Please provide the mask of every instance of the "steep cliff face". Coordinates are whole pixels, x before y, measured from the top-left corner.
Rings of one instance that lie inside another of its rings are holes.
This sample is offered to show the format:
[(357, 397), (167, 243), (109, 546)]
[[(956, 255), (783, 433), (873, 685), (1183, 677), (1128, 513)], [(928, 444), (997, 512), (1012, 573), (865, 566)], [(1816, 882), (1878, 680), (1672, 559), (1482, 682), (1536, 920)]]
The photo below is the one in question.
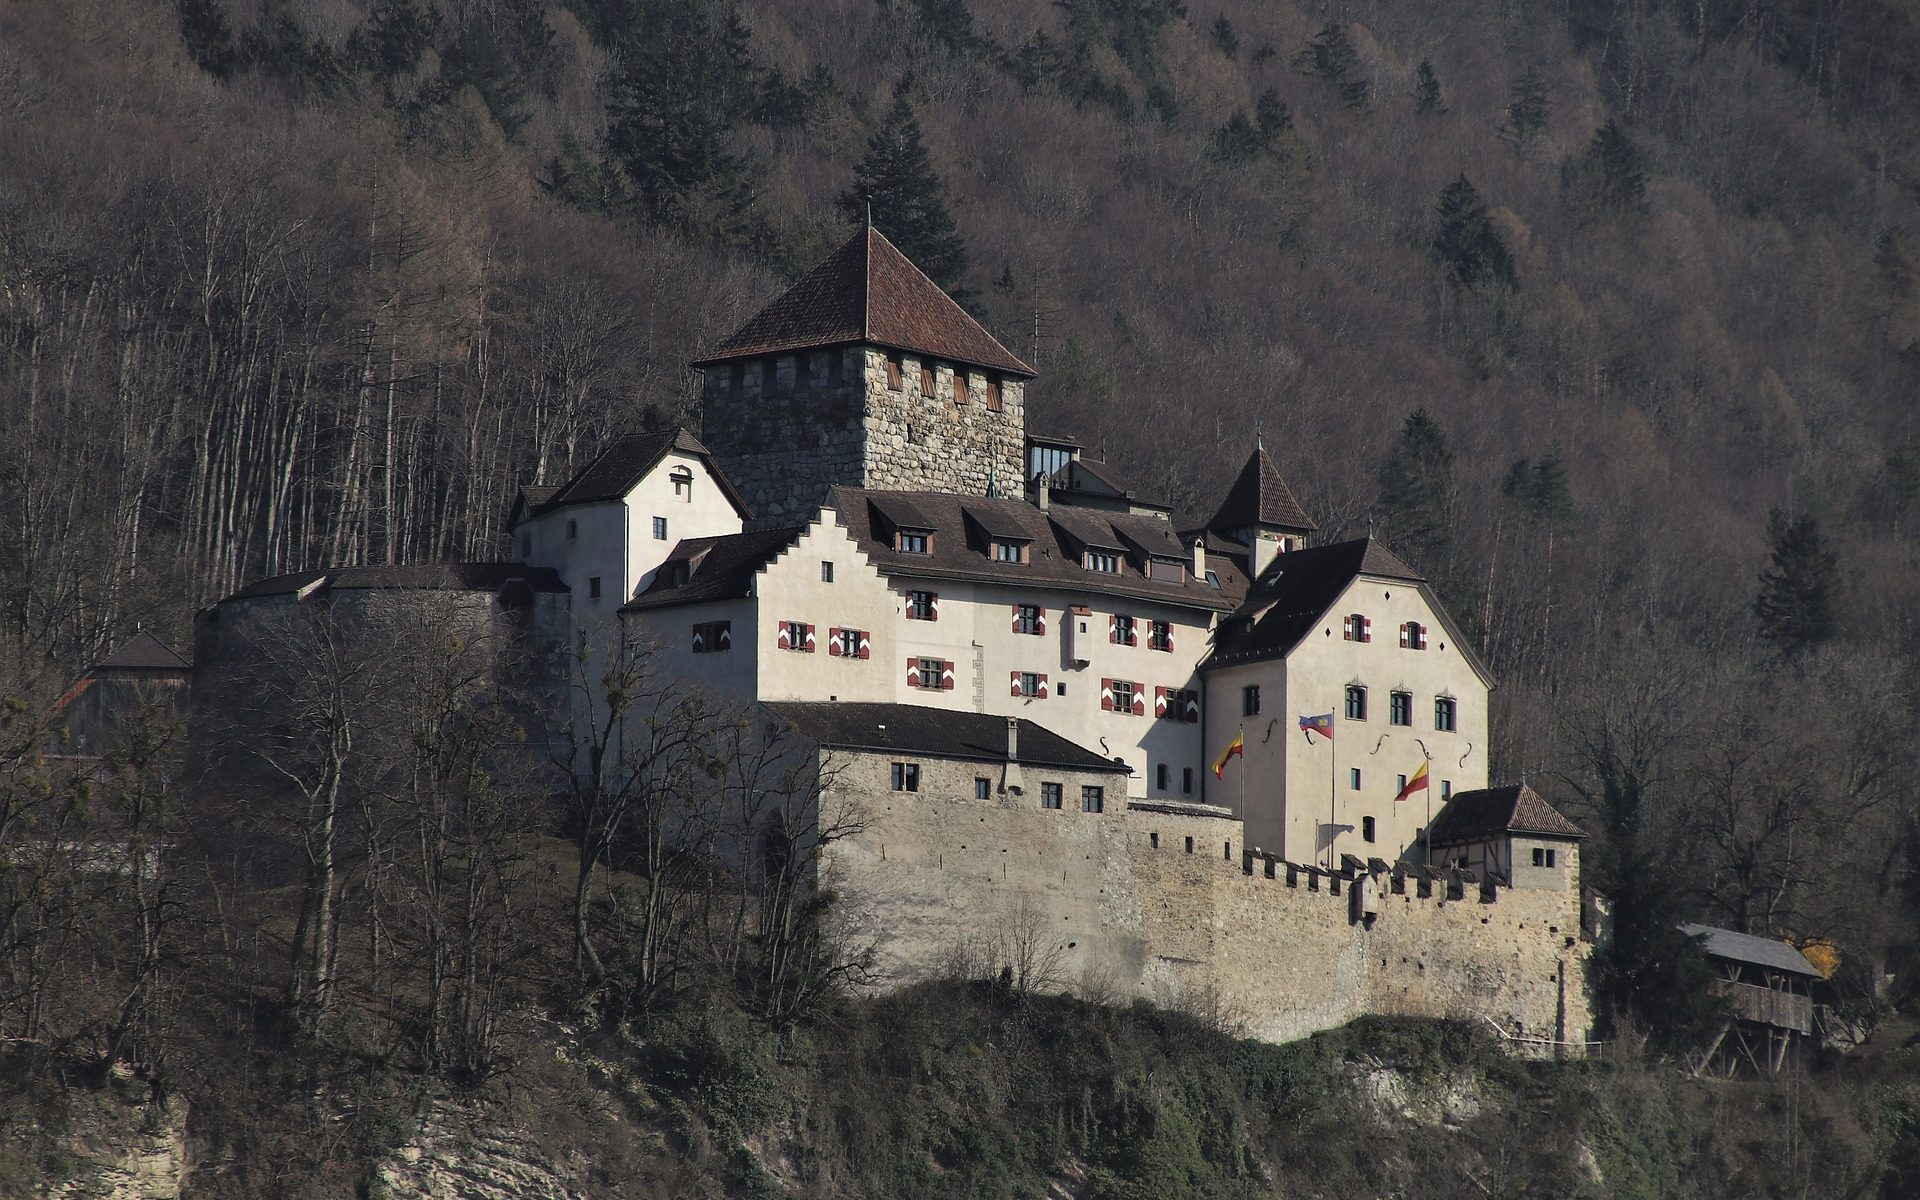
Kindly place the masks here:
[(430, 1109), (417, 1136), (372, 1170), (370, 1192), (387, 1200), (584, 1200), (590, 1194), (580, 1186), (580, 1162), (559, 1162), (527, 1132), (490, 1123), (475, 1109), (442, 1103)]
[(175, 1200), (189, 1195), (191, 1157), (187, 1137), (188, 1106), (177, 1099), (158, 1106), (132, 1102), (124, 1095), (112, 1089), (70, 1097), (74, 1102), (66, 1117), (66, 1132), (49, 1140), (39, 1159), (46, 1176), (39, 1194), (58, 1200)]

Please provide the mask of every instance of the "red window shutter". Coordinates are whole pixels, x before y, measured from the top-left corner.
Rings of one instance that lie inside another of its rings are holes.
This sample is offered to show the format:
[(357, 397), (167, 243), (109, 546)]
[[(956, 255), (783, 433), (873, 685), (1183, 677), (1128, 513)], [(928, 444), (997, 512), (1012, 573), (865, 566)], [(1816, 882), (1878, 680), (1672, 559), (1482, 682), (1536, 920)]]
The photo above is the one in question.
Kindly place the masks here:
[(777, 647), (784, 650), (792, 648), (788, 622), (782, 621), (777, 624)]
[(1356, 623), (1354, 616), (1350, 615), (1343, 620), (1343, 640), (1352, 641), (1357, 640)]
[(857, 655), (860, 660), (868, 660), (871, 654), (870, 635), (868, 631), (857, 631)]
[(1144, 716), (1146, 712), (1145, 688), (1143, 683), (1135, 682), (1134, 687), (1133, 716)]
[(1015, 697), (1019, 697), (1023, 695), (1021, 684), (1021, 672), (1016, 670), (1011, 673), (1011, 696)]
[(1114, 711), (1113, 682), (1110, 678), (1101, 678), (1101, 706), (1103, 711)]
[(1117, 615), (1110, 614), (1109, 619), (1109, 639), (1111, 644), (1119, 644), (1121, 640), (1119, 630), (1119, 624)]
[(830, 628), (828, 638), (829, 645), (828, 652), (829, 656), (841, 656), (842, 652), (840, 637), (841, 631), (837, 628)]
[(1417, 646), (1416, 648), (1423, 651), (1427, 649), (1427, 629), (1423, 624), (1417, 627)]
[(1154, 701), (1154, 714), (1156, 718), (1165, 718), (1167, 708), (1167, 689), (1157, 685), (1154, 690), (1155, 694)]
[(1021, 606), (1015, 603), (1012, 608), (1011, 631), (1017, 634), (1021, 632), (1020, 628)]
[(1043, 674), (1038, 677), (1037, 697), (1042, 699), (1049, 698), (1049, 684), (1048, 677)]
[(942, 690), (954, 690), (956, 683), (956, 679), (952, 662), (943, 663), (940, 686)]
[(1200, 716), (1200, 710), (1197, 691), (1190, 691), (1186, 694), (1184, 716), (1186, 723), (1198, 723)]
[(920, 688), (920, 660), (916, 657), (907, 657), (907, 685), (911, 688)]
[(1038, 622), (1036, 628), (1036, 632), (1041, 635), (1046, 634), (1046, 610), (1042, 607), (1037, 610), (1038, 618)]
[(720, 650), (730, 650), (730, 622), (721, 622), (717, 637), (717, 643)]
[(938, 620), (938, 596), (934, 593), (929, 593), (929, 620)]
[(692, 631), (692, 653), (705, 653), (705, 637), (701, 626), (695, 625)]
[(1129, 624), (1126, 633), (1125, 644), (1129, 646), (1137, 646), (1138, 629), (1139, 625), (1138, 621), (1134, 621)]
[(806, 624), (804, 628), (804, 651), (808, 653), (814, 653), (817, 647), (816, 634), (816, 627), (812, 624)]
[(1165, 648), (1169, 653), (1175, 649), (1173, 627), (1169, 621), (1166, 630)]
[(1400, 644), (1401, 648), (1411, 648), (1412, 634), (1412, 628), (1410, 623), (1403, 623), (1400, 628)]
[(1360, 618), (1361, 622), (1361, 641), (1370, 643), (1371, 639), (1371, 619), (1364, 616)]

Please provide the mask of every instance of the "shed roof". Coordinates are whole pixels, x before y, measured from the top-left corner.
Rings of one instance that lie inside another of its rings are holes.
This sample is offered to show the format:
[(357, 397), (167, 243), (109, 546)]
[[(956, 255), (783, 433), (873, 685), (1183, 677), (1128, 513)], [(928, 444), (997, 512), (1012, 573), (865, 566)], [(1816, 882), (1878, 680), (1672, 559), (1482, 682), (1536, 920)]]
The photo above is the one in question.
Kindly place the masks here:
[(699, 367), (744, 358), (845, 345), (872, 344), (1027, 377), (1036, 372), (1011, 353), (876, 229), (864, 228), (692, 365)]
[[(888, 703), (766, 702), (764, 706), (805, 736), (824, 746), (852, 750), (993, 762), (1007, 762), (1007, 716)], [(1025, 718), (1011, 718), (1018, 721), (1017, 761), (1024, 765), (1129, 775), (1128, 765), (1090, 751)]]
[(1706, 954), (1715, 957), (1818, 978), (1822, 975), (1805, 957), (1800, 950), (1782, 941), (1694, 923), (1683, 923), (1678, 927), (1687, 935), (1698, 940)]

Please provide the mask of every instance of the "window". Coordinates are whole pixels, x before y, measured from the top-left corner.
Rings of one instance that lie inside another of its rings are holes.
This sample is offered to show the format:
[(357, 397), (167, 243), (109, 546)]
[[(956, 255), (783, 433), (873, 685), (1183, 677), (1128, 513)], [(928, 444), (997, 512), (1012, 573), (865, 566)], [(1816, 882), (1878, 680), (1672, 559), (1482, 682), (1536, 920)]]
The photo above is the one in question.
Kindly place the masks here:
[(1118, 554), (1110, 551), (1087, 550), (1084, 565), (1086, 570), (1110, 574), (1118, 574), (1120, 570)]
[(1169, 789), (1170, 769), (1167, 763), (1161, 763), (1156, 766), (1156, 785), (1159, 790), (1165, 791)]
[(652, 520), (653, 539), (663, 541), (668, 539), (668, 522), (666, 517), (654, 516)]
[(567, 538), (570, 540), (577, 538), (577, 520), (570, 519), (567, 524)]
[(1425, 650), (1427, 646), (1427, 632), (1425, 626), (1417, 622), (1408, 621), (1402, 624), (1400, 631), (1400, 644), (1402, 648), (1417, 650)]
[(1343, 635), (1345, 640), (1366, 643), (1371, 641), (1371, 622), (1369, 618), (1357, 613), (1346, 617), (1343, 624)]
[(1373, 844), (1376, 840), (1376, 819), (1370, 815), (1362, 818), (1362, 835), (1365, 842)]
[(1155, 620), (1150, 622), (1149, 645), (1151, 649), (1164, 652), (1171, 652), (1174, 648), (1171, 623), (1167, 621)]
[(1193, 768), (1189, 767), (1184, 767), (1182, 773), (1182, 794), (1192, 794), (1193, 789), (1194, 775)]
[(1117, 614), (1110, 617), (1110, 643), (1131, 646), (1137, 644), (1137, 631), (1135, 619), (1131, 616)]
[(1345, 715), (1348, 720), (1365, 721), (1367, 714), (1367, 689), (1362, 685), (1348, 685), (1345, 690)]
[(1186, 854), (1192, 854), (1194, 851), (1194, 840), (1190, 835), (1184, 838), (1185, 843), (1184, 847)]
[(1451, 780), (1443, 780), (1441, 783), (1441, 796), (1443, 801), (1451, 798), (1453, 791)]
[(970, 398), (970, 380), (967, 372), (957, 367), (953, 370), (953, 387), (956, 404), (965, 404)]
[(1015, 679), (1018, 696), (1026, 698), (1046, 698), (1046, 675), (1033, 672), (1017, 672)]
[(1360, 768), (1350, 768), (1350, 790), (1356, 791), (1361, 790), (1362, 784), (1362, 774)]
[(599, 599), (601, 595), (601, 577), (589, 577), (589, 599)]
[(692, 471), (688, 468), (681, 466), (673, 469), (670, 474), (675, 499), (682, 502), (690, 502), (692, 493), (693, 477)]
[(1019, 541), (996, 540), (992, 544), (992, 554), (995, 561), (1019, 564), (1027, 562), (1027, 543)]
[(1441, 731), (1455, 731), (1457, 727), (1457, 701), (1452, 697), (1442, 696), (1435, 699), (1435, 729)]
[(984, 777), (976, 777), (974, 781), (974, 793), (976, 800), (987, 800), (991, 798), (991, 779)]
[(813, 625), (797, 621), (785, 621), (780, 624), (777, 639), (777, 646), (781, 649), (810, 653), (815, 649), (815, 631)]
[(1040, 606), (1022, 604), (1015, 607), (1013, 630), (1016, 634), (1039, 635), (1044, 633), (1044, 611)]
[(712, 621), (694, 624), (692, 635), (692, 652), (697, 654), (723, 652), (731, 649), (729, 621)]
[(1102, 786), (1082, 786), (1082, 811), (1089, 813), (1100, 813), (1104, 811), (1104, 790)]
[(1397, 726), (1411, 726), (1411, 693), (1395, 691), (1390, 694), (1390, 724)]
[(1536, 847), (1531, 852), (1532, 866), (1539, 867), (1552, 868), (1556, 866), (1556, 855), (1554, 850)]
[(892, 764), (892, 790), (902, 792), (917, 792), (919, 781), (919, 765), (914, 763), (903, 763), (897, 762)]
[(828, 649), (830, 656), (861, 659), (870, 657), (870, 638), (867, 631), (848, 628), (835, 628), (829, 630)]
[(943, 689), (949, 665), (943, 660), (931, 658), (920, 658), (918, 662), (918, 686), (924, 689)]
[(821, 566), (820, 577), (822, 582), (831, 583), (834, 581), (834, 564), (830, 561), (822, 561)]
[(1063, 808), (1063, 786), (1057, 782), (1042, 782), (1041, 787), (1041, 805), (1042, 809), (1058, 810)]
[(1403, 774), (1396, 775), (1396, 797), (1405, 792), (1407, 784), (1407, 776)]
[(935, 389), (935, 372), (932, 364), (922, 364), (919, 374), (920, 382), (920, 389), (923, 396), (930, 397), (934, 395)]
[(1150, 847), (1154, 849), (1159, 849), (1159, 836), (1157, 831), (1150, 831), (1149, 836)]
[(1243, 702), (1243, 715), (1250, 716), (1260, 715), (1261, 709), (1261, 694), (1259, 685), (1249, 685), (1242, 688)]
[(1134, 710), (1136, 696), (1135, 685), (1132, 681), (1114, 680), (1111, 686), (1113, 711), (1131, 714)]
[(1187, 723), (1197, 723), (1199, 719), (1199, 692), (1195, 689), (1186, 689), (1155, 687), (1155, 718)]
[(886, 375), (887, 387), (891, 390), (898, 391), (902, 389), (903, 384), (901, 360), (896, 356), (889, 356), (886, 360)]
[(985, 381), (984, 386), (986, 407), (989, 411), (1000, 412), (1003, 406), (1000, 381), (996, 378), (989, 375)]
[(937, 594), (929, 591), (911, 591), (908, 598), (907, 619), (931, 621), (937, 620)]
[(902, 529), (896, 531), (895, 548), (899, 553), (923, 555), (930, 553), (930, 535), (927, 531)]

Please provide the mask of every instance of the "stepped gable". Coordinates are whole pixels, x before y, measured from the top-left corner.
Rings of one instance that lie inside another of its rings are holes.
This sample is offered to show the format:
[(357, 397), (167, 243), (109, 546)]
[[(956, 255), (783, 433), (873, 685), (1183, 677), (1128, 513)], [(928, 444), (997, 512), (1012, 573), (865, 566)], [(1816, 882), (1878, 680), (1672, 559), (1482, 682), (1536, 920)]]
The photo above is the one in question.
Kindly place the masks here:
[(184, 672), (191, 670), (191, 663), (149, 633), (141, 630), (93, 668), (94, 673), (115, 671), (138, 672)]
[(1584, 839), (1586, 834), (1526, 784), (1456, 792), (1433, 821), (1429, 839), (1433, 845), (1454, 845), (1481, 841), (1513, 833), (1568, 839)]
[(248, 584), (225, 599), (234, 600), (296, 593), (317, 585), (332, 590), (499, 591), (510, 583), (519, 583), (536, 593), (565, 593), (570, 590), (553, 569), (532, 567), (520, 562), (454, 562), (446, 563), (336, 567), (291, 573)]
[[(639, 596), (621, 608), (624, 612), (719, 600), (740, 598), (748, 595), (754, 576), (805, 532), (800, 527), (776, 529), (681, 540), (656, 571), (652, 583)], [(684, 573), (676, 568), (684, 563)]]
[(787, 722), (793, 729), (821, 745), (848, 750), (925, 755), (931, 757), (1057, 767), (1071, 770), (1128, 773), (1132, 768), (1073, 743), (1031, 720), (1012, 717), (1018, 722), (1017, 759), (1008, 759), (1007, 716), (892, 703), (796, 702), (764, 702), (764, 707)]
[(875, 229), (862, 230), (692, 365), (699, 368), (741, 359), (854, 344), (873, 344), (1031, 379), (1035, 371), (1010, 352)]
[(1224, 500), (1206, 527), (1210, 530), (1230, 530), (1259, 525), (1311, 532), (1318, 527), (1302, 510), (1263, 447), (1257, 446), (1230, 487)]
[[(1217, 666), (1282, 657), (1289, 653), (1321, 620), (1355, 578), (1364, 575), (1407, 582), (1424, 587), (1425, 579), (1374, 539), (1366, 538), (1280, 554), (1249, 588), (1242, 606), (1222, 624), (1207, 666)], [(1485, 669), (1436, 604), (1435, 610), (1464, 654), (1486, 675)]]
[[(1166, 522), (1157, 517), (1060, 506), (1044, 512), (1026, 501), (926, 492), (893, 492), (842, 486), (832, 488), (826, 504), (838, 512), (849, 534), (881, 574), (914, 578), (967, 580), (1033, 587), (1051, 587), (1154, 600), (1222, 611), (1231, 607), (1231, 597), (1185, 570), (1191, 559)], [(903, 527), (932, 533), (928, 554), (902, 553), (894, 548), (893, 529)], [(993, 557), (990, 539), (1027, 541), (1028, 553), (1025, 563), (1000, 562)], [(1119, 573), (1094, 572), (1081, 565), (1087, 548), (1111, 552), (1120, 556)], [(1181, 565), (1178, 580), (1152, 577), (1151, 562), (1156, 557)]]
[(630, 490), (672, 451), (697, 456), (709, 467), (724, 492), (744, 518), (751, 514), (704, 444), (683, 428), (619, 435), (560, 487), (523, 487), (521, 501), (516, 507), (512, 524), (538, 514), (571, 505), (622, 500)]

